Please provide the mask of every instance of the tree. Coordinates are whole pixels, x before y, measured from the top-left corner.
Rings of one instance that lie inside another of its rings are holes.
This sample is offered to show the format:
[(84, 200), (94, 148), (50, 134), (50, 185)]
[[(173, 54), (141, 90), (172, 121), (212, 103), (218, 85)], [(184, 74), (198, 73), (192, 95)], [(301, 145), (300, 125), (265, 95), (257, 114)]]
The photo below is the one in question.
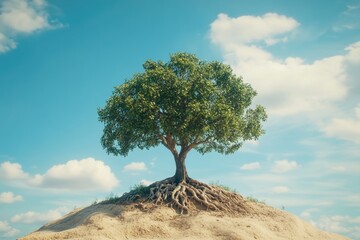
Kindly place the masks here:
[(166, 63), (160, 61), (156, 62), (149, 60), (143, 64), (144, 72), (136, 74), (129, 80), (121, 85), (116, 87), (112, 95), (107, 101), (106, 106), (98, 111), (100, 121), (105, 124), (101, 141), (102, 145), (110, 154), (126, 156), (134, 148), (147, 149), (161, 144), (167, 148), (174, 157), (176, 168), (174, 176), (161, 183), (170, 183), (175, 186), (184, 185), (195, 182), (187, 174), (185, 162), (187, 154), (193, 149), (203, 154), (214, 151), (225, 154), (233, 153), (241, 147), (244, 141), (256, 139), (264, 133), (261, 123), (266, 120), (266, 112), (262, 106), (256, 106), (254, 109), (250, 108), (252, 101), (256, 94), (252, 87), (233, 73), (231, 67), (217, 61), (209, 62), (199, 60), (195, 55), (184, 53), (177, 53), (170, 56), (170, 61)]

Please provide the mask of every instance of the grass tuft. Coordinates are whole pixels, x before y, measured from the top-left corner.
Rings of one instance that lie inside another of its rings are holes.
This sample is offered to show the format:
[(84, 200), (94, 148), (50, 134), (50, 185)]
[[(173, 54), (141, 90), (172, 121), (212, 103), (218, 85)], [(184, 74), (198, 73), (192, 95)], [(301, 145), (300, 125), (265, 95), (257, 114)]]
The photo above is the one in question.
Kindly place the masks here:
[(150, 194), (150, 187), (146, 186), (142, 184), (137, 184), (133, 185), (130, 189), (131, 191), (135, 191), (135, 194), (137, 194), (141, 196), (145, 196), (149, 194)]
[(116, 194), (112, 193), (110, 193), (105, 199), (106, 202), (111, 204), (116, 203), (119, 198)]
[(210, 185), (213, 186), (217, 187), (229, 192), (237, 193), (237, 190), (235, 189), (230, 188), (230, 187), (220, 183), (219, 181), (214, 181), (216, 182), (210, 182)]
[(266, 204), (264, 200), (260, 200), (252, 196), (247, 196), (249, 197), (246, 197), (248, 201), (254, 202), (257, 203)]

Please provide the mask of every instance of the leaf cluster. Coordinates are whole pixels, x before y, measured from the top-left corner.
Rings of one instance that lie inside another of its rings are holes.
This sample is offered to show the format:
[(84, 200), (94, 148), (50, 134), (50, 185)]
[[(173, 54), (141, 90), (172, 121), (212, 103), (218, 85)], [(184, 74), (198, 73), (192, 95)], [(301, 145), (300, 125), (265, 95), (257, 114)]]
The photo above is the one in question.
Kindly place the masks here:
[(171, 55), (169, 62), (147, 60), (143, 65), (144, 72), (136, 74), (126, 82), (116, 87), (112, 95), (107, 101), (106, 106), (98, 110), (99, 120), (105, 124), (101, 141), (103, 146), (109, 153), (126, 156), (133, 148), (147, 149), (163, 144), (172, 151), (173, 146), (179, 146), (187, 151), (193, 148), (203, 154), (213, 150), (224, 154), (232, 153), (241, 147), (243, 141), (256, 139), (264, 133), (261, 123), (266, 120), (265, 109), (261, 106), (250, 108), (253, 99), (256, 93), (250, 85), (243, 82), (242, 78), (235, 75), (230, 66), (216, 61), (211, 62), (201, 61), (194, 55), (186, 53), (178, 53)]

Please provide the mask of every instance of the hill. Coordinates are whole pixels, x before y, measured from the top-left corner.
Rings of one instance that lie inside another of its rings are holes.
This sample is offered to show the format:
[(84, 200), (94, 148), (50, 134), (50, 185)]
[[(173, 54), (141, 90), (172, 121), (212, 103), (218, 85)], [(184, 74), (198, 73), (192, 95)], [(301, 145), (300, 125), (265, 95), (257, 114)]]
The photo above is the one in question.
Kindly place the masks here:
[(81, 209), (74, 210), (60, 219), (47, 224), (36, 231), (18, 240), (33, 240), (66, 239), (78, 240), (82, 239), (91, 240), (154, 239), (197, 239), (256, 240), (301, 240), (305, 239), (328, 240), (342, 240), (349, 239), (338, 235), (322, 231), (291, 214), (260, 203), (244, 200), (247, 212), (242, 214), (234, 215), (211, 211), (193, 211), (187, 215), (181, 215), (171, 208), (164, 206), (156, 206), (152, 204), (141, 204), (141, 203), (126, 205), (100, 203)]

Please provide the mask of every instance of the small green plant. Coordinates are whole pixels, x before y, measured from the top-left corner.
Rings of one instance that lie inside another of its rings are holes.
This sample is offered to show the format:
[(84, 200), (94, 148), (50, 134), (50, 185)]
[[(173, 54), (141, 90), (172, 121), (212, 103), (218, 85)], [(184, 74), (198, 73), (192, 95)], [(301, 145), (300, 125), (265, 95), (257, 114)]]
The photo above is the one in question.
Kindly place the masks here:
[(97, 197), (91, 205), (95, 205), (98, 204), (98, 200)]
[(237, 193), (237, 190), (235, 189), (233, 189), (228, 186), (222, 184), (218, 181), (214, 181), (216, 182), (210, 182), (210, 185), (213, 186), (220, 188), (226, 191)]
[(116, 194), (112, 193), (110, 193), (105, 199), (106, 202), (109, 203), (115, 203), (118, 199), (119, 198)]
[(135, 191), (135, 194), (138, 194), (142, 196), (148, 195), (150, 192), (150, 187), (146, 186), (142, 184), (136, 184), (132, 186), (131, 186), (130, 190), (133, 191)]
[(258, 203), (265, 204), (265, 201), (263, 200), (259, 200), (256, 198), (250, 195), (250, 196), (247, 197), (247, 200), (253, 202)]

